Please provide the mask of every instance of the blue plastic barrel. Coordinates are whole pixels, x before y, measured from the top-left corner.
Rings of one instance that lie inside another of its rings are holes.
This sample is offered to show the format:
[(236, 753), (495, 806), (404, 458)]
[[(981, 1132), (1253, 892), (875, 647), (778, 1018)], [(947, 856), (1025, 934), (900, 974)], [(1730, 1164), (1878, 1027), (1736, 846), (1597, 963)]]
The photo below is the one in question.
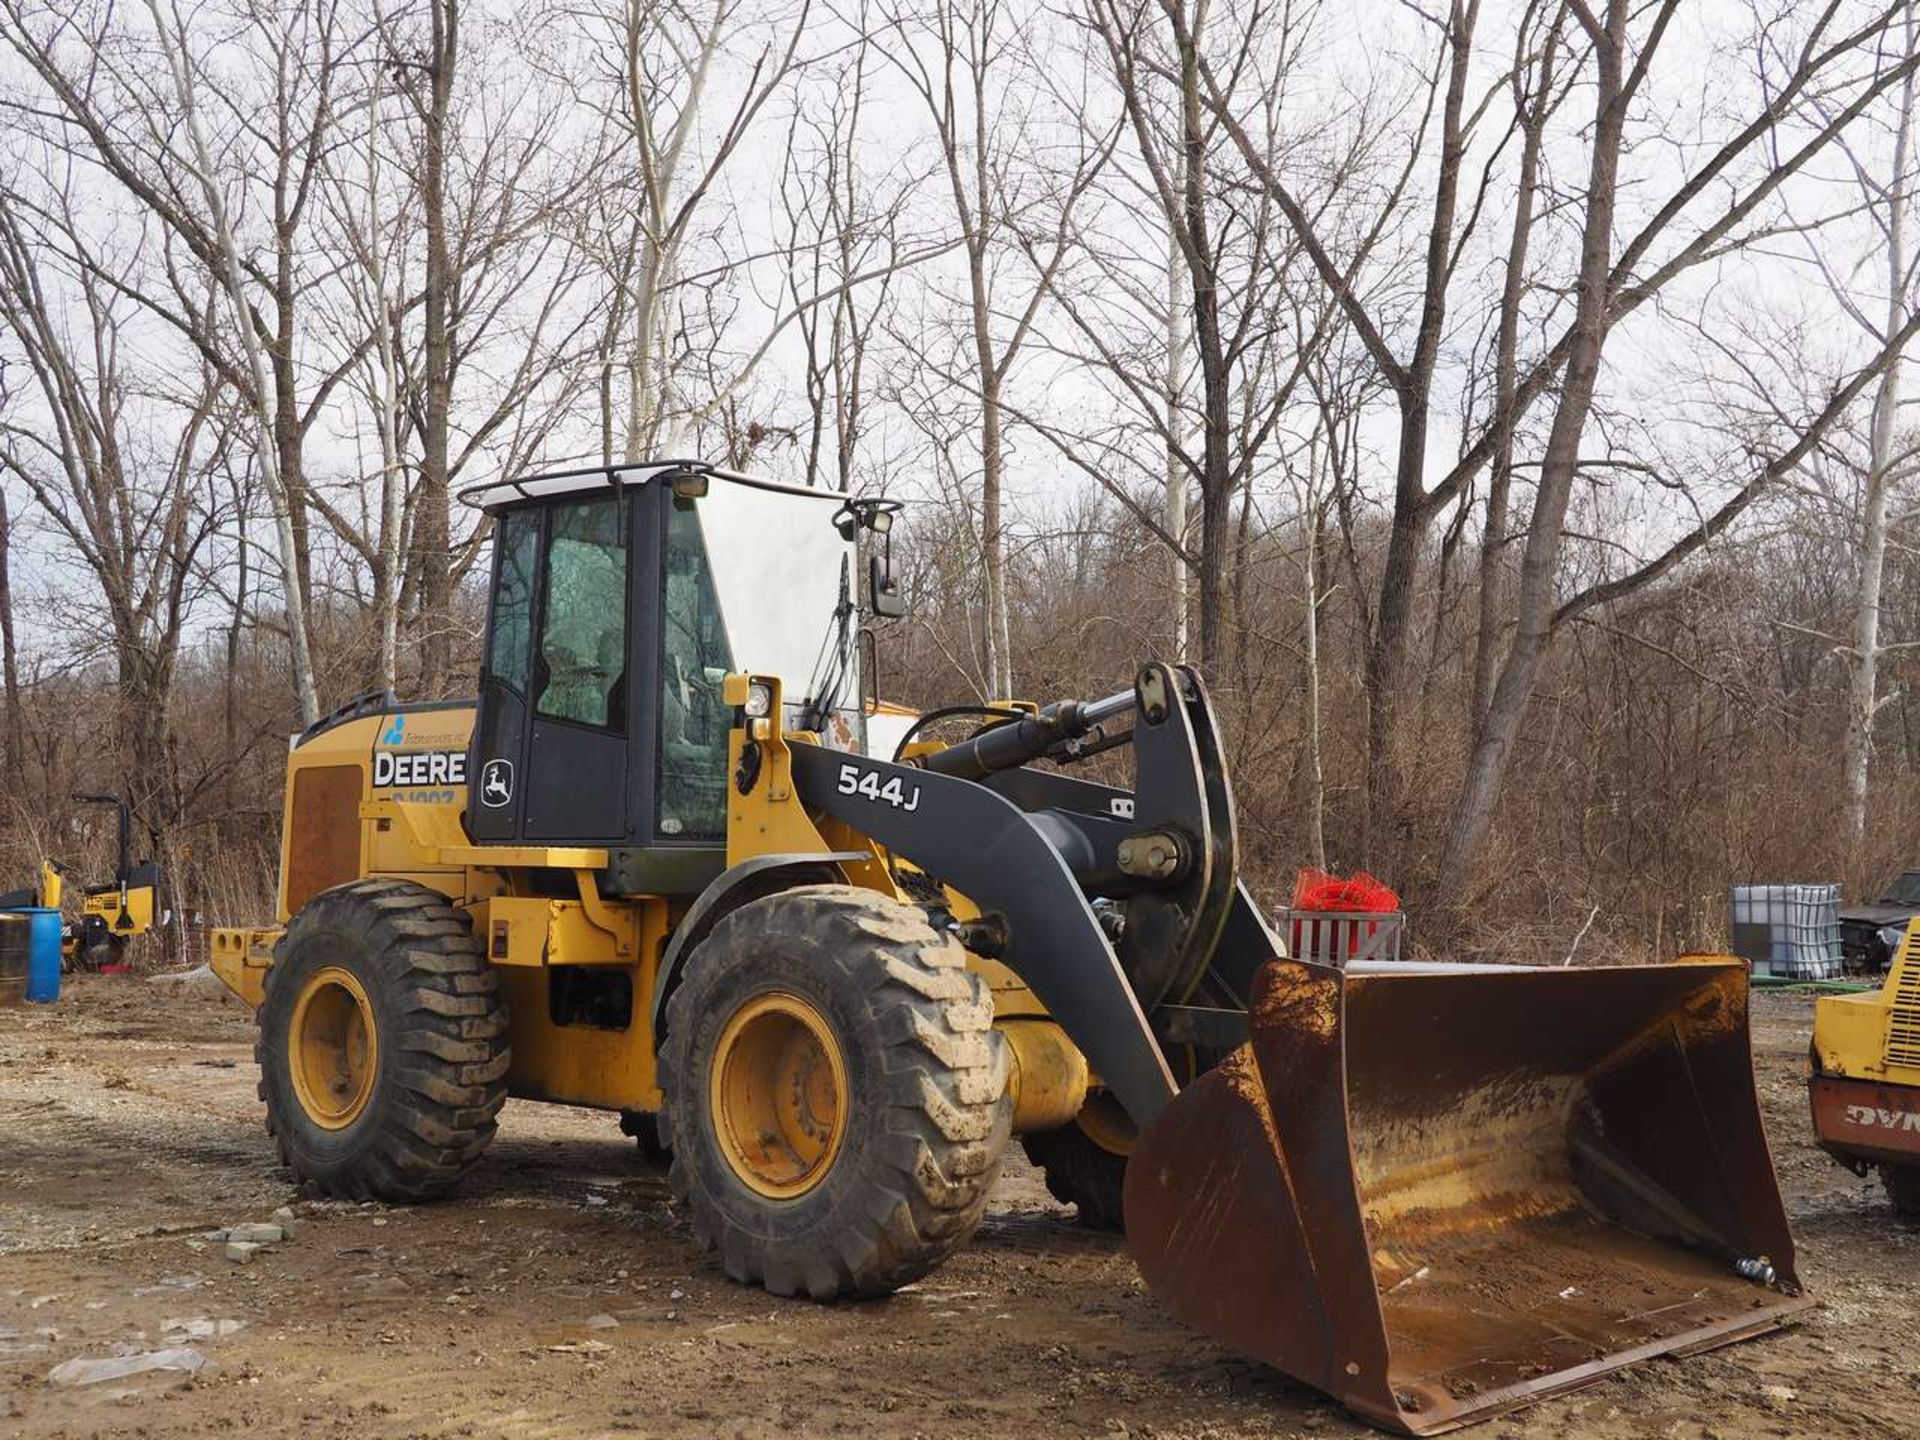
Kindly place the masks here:
[(26, 996), (28, 1002), (51, 1003), (58, 999), (60, 988), (61, 962), (61, 912), (54, 908), (22, 907), (17, 913), (29, 917), (31, 929)]

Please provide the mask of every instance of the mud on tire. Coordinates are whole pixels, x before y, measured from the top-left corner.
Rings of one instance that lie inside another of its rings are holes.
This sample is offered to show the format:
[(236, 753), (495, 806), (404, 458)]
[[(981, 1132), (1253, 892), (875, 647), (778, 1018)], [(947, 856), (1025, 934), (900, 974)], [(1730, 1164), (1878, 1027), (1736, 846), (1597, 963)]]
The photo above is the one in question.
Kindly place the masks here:
[[(507, 1013), (494, 974), (467, 918), (438, 893), (409, 882), (368, 878), (315, 895), (290, 922), (267, 972), (255, 1052), (261, 1075), (259, 1093), (283, 1164), (337, 1198), (413, 1201), (436, 1197), (453, 1186), (490, 1143), (504, 1099), (509, 1058)], [(298, 1042), (291, 1031), (297, 1000), (319, 971), (345, 971), (363, 988), (374, 1024), (372, 1081), (362, 1107), (349, 1122), (331, 1127), (316, 1123), (297, 1094), (290, 1056)]]
[[(689, 1208), (696, 1242), (719, 1255), (729, 1277), (784, 1295), (804, 1293), (818, 1299), (885, 1294), (929, 1271), (963, 1244), (978, 1226), (1011, 1129), (1006, 1043), (992, 1028), (992, 1003), (985, 983), (965, 968), (966, 952), (912, 907), (854, 886), (809, 885), (750, 902), (725, 916), (691, 953), (686, 974), (671, 997), (660, 1063), (663, 1141), (672, 1148), (671, 1182), (676, 1198)], [(790, 1198), (771, 1198), (746, 1183), (717, 1131), (713, 1097), (722, 1039), (732, 1018), (783, 994), (797, 998), (827, 1023), (844, 1067), (844, 1134), (810, 1188)]]

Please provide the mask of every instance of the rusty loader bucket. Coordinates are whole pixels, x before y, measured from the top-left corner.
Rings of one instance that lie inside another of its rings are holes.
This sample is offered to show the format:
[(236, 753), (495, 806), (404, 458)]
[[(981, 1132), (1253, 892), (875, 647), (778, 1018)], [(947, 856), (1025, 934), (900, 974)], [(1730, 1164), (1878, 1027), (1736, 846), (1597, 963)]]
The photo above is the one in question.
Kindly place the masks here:
[(1775, 1328), (1812, 1302), (1799, 1296), (1791, 1241), (1756, 1101), (1747, 1028), (1747, 976), (1743, 964), (1717, 957), (1644, 967), (1565, 969), (1398, 965), (1341, 969), (1281, 959), (1260, 968), (1245, 1045), (1181, 1093), (1136, 1145), (1124, 1192), (1129, 1244), (1151, 1289), (1187, 1323), (1316, 1387), (1378, 1424), (1412, 1434), (1440, 1433), (1585, 1382), (1654, 1354), (1699, 1350)]

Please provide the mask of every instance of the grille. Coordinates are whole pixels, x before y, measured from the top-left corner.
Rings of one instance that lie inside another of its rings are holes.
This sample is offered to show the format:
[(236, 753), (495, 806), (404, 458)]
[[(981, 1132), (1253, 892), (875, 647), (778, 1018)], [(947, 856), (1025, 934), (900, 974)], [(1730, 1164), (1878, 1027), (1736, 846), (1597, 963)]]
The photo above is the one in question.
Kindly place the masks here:
[(294, 772), (284, 860), (284, 914), (291, 916), (319, 891), (359, 878), (361, 871), (359, 806), (362, 798), (364, 767), (358, 764), (306, 766)]
[(1885, 1059), (1890, 1064), (1920, 1067), (1920, 964), (1911, 956), (1911, 944), (1903, 946), (1897, 964), (1899, 975), (1893, 991)]

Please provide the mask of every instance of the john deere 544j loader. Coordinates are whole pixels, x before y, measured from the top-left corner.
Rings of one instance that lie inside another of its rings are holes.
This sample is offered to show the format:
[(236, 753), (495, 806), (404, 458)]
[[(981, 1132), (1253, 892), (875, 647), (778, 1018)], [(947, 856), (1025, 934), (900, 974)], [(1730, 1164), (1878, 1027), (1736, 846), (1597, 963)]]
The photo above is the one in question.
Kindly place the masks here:
[[(1768, 1329), (1804, 1305), (1751, 1079), (1743, 966), (1721, 957), (1639, 968), (1332, 967), (1290, 960), (1238, 880), (1232, 793), (1203, 685), (1190, 669), (1151, 663), (1108, 699), (993, 709), (973, 737), (944, 747), (909, 735), (890, 759), (865, 754), (856, 552), (866, 529), (872, 609), (899, 613), (883, 537), (896, 507), (675, 463), (502, 482), (474, 496), (497, 524), (490, 616), (477, 703), (410, 706), (371, 696), (301, 735), (290, 750), (277, 927), (217, 933), (215, 968), (259, 1010), (258, 1054), (270, 1128), (292, 1170), (338, 1195), (417, 1199), (445, 1192), (484, 1151), (507, 1094), (619, 1111), (671, 1152), (671, 1180), (699, 1239), (737, 1280), (818, 1298), (883, 1295), (937, 1265), (973, 1232), (1012, 1134), (1087, 1217), (1120, 1221), (1152, 1290), (1187, 1322), (1328, 1392), (1376, 1422), (1418, 1434), (1449, 1429), (1660, 1352), (1699, 1348)], [(1077, 778), (1075, 761), (1129, 746), (1131, 789)]]

